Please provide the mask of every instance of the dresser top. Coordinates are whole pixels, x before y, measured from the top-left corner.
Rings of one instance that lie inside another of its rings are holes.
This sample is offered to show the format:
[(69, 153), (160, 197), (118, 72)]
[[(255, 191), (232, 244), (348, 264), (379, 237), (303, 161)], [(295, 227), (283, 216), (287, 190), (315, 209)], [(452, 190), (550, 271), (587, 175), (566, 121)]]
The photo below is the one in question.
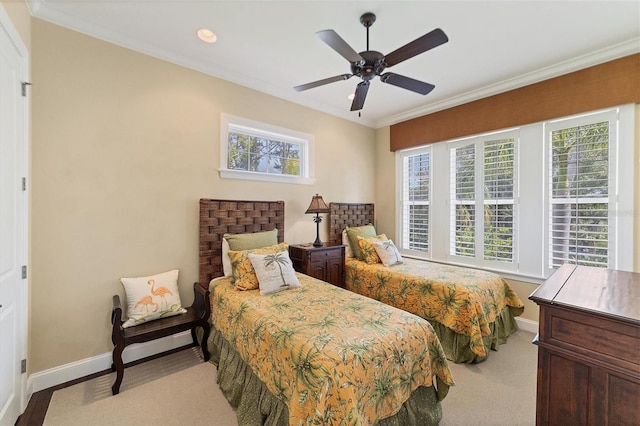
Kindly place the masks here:
[(635, 273), (609, 269), (565, 264), (556, 271), (535, 291), (531, 294), (530, 299), (537, 303), (542, 303), (569, 307), (636, 324), (640, 324), (640, 273)]

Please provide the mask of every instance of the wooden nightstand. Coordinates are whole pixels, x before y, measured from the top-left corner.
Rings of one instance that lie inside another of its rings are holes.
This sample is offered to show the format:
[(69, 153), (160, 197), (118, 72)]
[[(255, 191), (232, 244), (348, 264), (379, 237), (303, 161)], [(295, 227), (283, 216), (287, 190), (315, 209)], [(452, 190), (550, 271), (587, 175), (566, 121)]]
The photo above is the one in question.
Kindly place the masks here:
[(289, 245), (289, 253), (295, 270), (301, 273), (311, 276), (343, 288), (344, 277), (345, 245), (340, 245), (316, 247), (310, 244), (305, 245)]

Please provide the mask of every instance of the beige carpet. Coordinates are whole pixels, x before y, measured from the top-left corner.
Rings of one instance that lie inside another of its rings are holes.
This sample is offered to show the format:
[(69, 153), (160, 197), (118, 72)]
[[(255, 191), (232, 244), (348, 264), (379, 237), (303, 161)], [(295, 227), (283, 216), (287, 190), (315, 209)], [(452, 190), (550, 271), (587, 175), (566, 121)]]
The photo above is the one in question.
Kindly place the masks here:
[(111, 387), (115, 378), (115, 372), (68, 387), (54, 392), (43, 424), (48, 426), (97, 425), (123, 426), (128, 425), (204, 425), (237, 426), (235, 412), (221, 393), (216, 382), (216, 368), (212, 363), (204, 363), (197, 348), (191, 348), (125, 369), (124, 378), (119, 395), (111, 396)]
[(492, 351), (486, 361), (478, 364), (459, 364), (449, 363), (456, 385), (450, 389), (449, 393), (442, 403), (443, 417), (440, 426), (522, 426), (535, 425), (537, 358), (537, 347), (531, 343), (535, 335), (521, 330), (510, 336), (506, 344), (499, 346), (499, 351)]
[[(196, 347), (125, 369), (120, 395), (111, 396), (111, 387), (115, 374), (106, 375), (54, 392), (44, 423), (45, 426), (100, 425), (193, 425), (238, 426), (235, 413), (221, 393), (216, 382), (216, 369), (214, 365), (203, 362)], [(535, 424), (537, 349), (531, 342), (535, 335), (519, 330), (497, 352), (492, 351), (486, 362), (471, 365), (449, 363), (457, 386), (452, 388), (442, 404), (443, 412), (442, 426), (492, 425), (526, 426)]]

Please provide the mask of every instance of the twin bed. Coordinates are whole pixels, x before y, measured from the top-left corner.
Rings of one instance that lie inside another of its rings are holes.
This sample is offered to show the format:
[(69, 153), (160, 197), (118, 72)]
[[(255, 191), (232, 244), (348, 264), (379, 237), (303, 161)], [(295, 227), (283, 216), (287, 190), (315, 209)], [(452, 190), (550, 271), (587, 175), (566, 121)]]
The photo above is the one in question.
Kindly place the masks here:
[[(346, 260), (345, 286), (349, 291), (296, 272), (301, 287), (264, 295), (257, 290), (239, 291), (224, 273), (222, 241), (224, 234), (246, 234), (277, 229), (277, 243), (284, 242), (284, 201), (268, 202), (201, 199), (200, 204), (200, 283), (211, 290), (212, 328), (209, 346), (213, 361), (218, 365), (218, 382), (227, 399), (237, 410), (239, 424), (245, 425), (297, 425), (320, 424), (389, 425), (437, 425), (442, 417), (440, 402), (454, 383), (446, 361), (475, 362), (485, 359), (490, 348), (495, 349), (517, 327), (514, 317), (522, 311), (522, 304), (501, 277), (463, 268), (453, 268), (428, 262), (408, 262), (388, 268), (351, 259)], [(346, 226), (360, 226), (374, 222), (373, 204), (331, 203), (330, 244), (342, 244), (342, 232)], [(427, 264), (431, 278), (413, 276), (419, 264)]]
[(244, 234), (278, 229), (278, 242), (284, 242), (284, 203), (202, 199), (200, 203), (200, 284), (209, 285), (211, 292), (212, 328), (209, 346), (213, 361), (218, 364), (218, 382), (225, 396), (237, 410), (239, 424), (244, 425), (297, 425), (320, 424), (389, 425), (436, 425), (442, 417), (441, 403), (453, 381), (442, 346), (429, 323), (415, 315), (296, 272), (301, 287), (264, 295), (257, 290), (237, 291), (228, 277), (224, 277), (222, 242), (223, 234)]
[[(497, 350), (498, 345), (505, 343), (509, 334), (518, 329), (515, 317), (523, 312), (523, 304), (507, 282), (497, 274), (484, 271), (407, 258), (405, 257), (402, 264), (386, 267), (379, 263), (370, 264), (354, 258), (347, 258), (345, 268), (345, 289), (355, 292), (415, 314), (428, 320), (434, 328), (449, 360), (457, 363), (466, 362), (479, 362), (486, 359), (491, 349)], [(359, 227), (375, 223), (374, 205), (370, 203), (330, 203), (329, 244), (344, 244), (343, 231), (349, 227)]]

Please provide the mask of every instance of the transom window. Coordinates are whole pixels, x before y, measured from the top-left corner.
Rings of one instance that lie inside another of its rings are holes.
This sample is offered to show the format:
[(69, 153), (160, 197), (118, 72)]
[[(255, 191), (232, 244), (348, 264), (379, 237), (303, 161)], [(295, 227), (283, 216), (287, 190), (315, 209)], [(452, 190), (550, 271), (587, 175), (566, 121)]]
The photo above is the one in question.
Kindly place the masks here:
[(231, 178), (309, 184), (313, 183), (311, 155), (313, 150), (313, 136), (311, 135), (258, 122), (238, 117), (222, 114), (221, 121), (221, 162), (220, 173), (222, 178)]

